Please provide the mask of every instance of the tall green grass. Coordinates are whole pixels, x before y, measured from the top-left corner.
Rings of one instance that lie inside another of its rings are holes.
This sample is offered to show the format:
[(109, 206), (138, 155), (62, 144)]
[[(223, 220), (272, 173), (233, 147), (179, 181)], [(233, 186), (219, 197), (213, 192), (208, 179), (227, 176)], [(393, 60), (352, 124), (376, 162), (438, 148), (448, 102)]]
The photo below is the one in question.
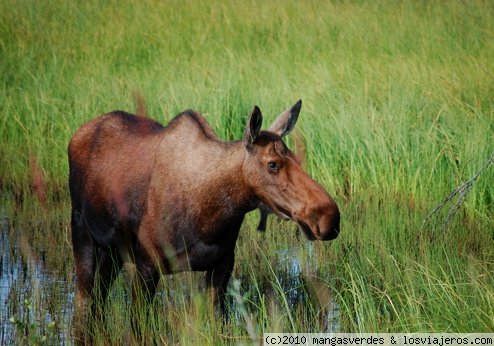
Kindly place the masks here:
[[(0, 212), (10, 217), (12, 237), (28, 228), (30, 242), (38, 255), (54, 243), (59, 252), (66, 254), (65, 262), (47, 259), (71, 284), (70, 247), (65, 240), (69, 217), (68, 208), (66, 147), (72, 133), (87, 119), (114, 109), (135, 110), (132, 94), (135, 90), (145, 97), (148, 114), (164, 123), (186, 107), (200, 110), (224, 140), (239, 139), (250, 110), (257, 103), (263, 111), (267, 122), (301, 97), (305, 103), (297, 126), (304, 139), (307, 170), (331, 192), (342, 210), (342, 234), (333, 243), (309, 243), (296, 235), (295, 226), (271, 219), (267, 235), (255, 234), (256, 216), (249, 216), (238, 242), (234, 279), (241, 280), (237, 292), (231, 284), (233, 317), (224, 327), (208, 310), (203, 293), (179, 282), (195, 283), (196, 277), (183, 275), (170, 280), (174, 294), (163, 293), (158, 315), (148, 323), (154, 340), (169, 335), (165, 342), (242, 342), (265, 331), (323, 331), (320, 318), (328, 304), (315, 299), (307, 279), (293, 284), (307, 296), (303, 303), (291, 307), (281, 281), (290, 273), (289, 260), (280, 255), (287, 250), (300, 262), (303, 278), (313, 278), (329, 292), (340, 307), (338, 327), (343, 331), (452, 331), (465, 332), (494, 330), (494, 211), (494, 168), (484, 170), (450, 225), (443, 227), (444, 214), (438, 213), (424, 228), (421, 221), (449, 192), (472, 176), (494, 149), (494, 5), (489, 1), (325, 1), (220, 1), (215, 3), (170, 1), (88, 1), (83, 4), (60, 1), (0, 1), (0, 189), (2, 203)], [(111, 340), (118, 342), (128, 327), (123, 286), (118, 285), (111, 308)], [(50, 210), (46, 211), (31, 198), (30, 156), (35, 155), (46, 180)]]

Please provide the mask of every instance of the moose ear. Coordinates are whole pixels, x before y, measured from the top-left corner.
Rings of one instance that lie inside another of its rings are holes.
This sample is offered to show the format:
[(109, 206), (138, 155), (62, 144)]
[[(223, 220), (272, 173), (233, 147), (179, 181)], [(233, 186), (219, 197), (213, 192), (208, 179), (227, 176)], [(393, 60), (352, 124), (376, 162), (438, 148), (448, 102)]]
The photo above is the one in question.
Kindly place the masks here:
[(252, 146), (252, 145), (256, 139), (261, 129), (262, 123), (262, 115), (260, 110), (258, 106), (254, 106), (246, 127), (243, 138), (244, 143), (249, 150)]
[(269, 128), (268, 131), (272, 132), (282, 137), (288, 135), (293, 129), (297, 121), (301, 108), (302, 104), (302, 100), (299, 100), (295, 105), (281, 113), (278, 117)]

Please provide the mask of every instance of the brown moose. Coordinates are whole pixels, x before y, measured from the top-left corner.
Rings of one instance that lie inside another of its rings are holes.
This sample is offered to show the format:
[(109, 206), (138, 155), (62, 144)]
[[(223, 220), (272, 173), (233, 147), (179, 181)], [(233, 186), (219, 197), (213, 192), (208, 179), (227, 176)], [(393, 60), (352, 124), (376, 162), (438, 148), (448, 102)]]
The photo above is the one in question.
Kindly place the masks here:
[(70, 171), (69, 181), (72, 206), (71, 224), (73, 250), (76, 268), (76, 314), (85, 316), (89, 305), (95, 306), (96, 291), (102, 301), (125, 262), (134, 263), (138, 275), (134, 275), (132, 292), (141, 291), (148, 297), (152, 297), (161, 275), (185, 270), (206, 271), (206, 283), (212, 290), (215, 302), (224, 310), (224, 295), (234, 264), (235, 245), (245, 214), (261, 205), (266, 213), (271, 211), (283, 219), (296, 221), (309, 240), (330, 240), (338, 237), (340, 217), (338, 207), (322, 186), (309, 177), (301, 168), (299, 161), (282, 140), (295, 126), (301, 107), (300, 100), (295, 105), (281, 114), (267, 131), (261, 131), (262, 116), (258, 106), (254, 107), (247, 124), (242, 140), (226, 142), (219, 139), (201, 114), (188, 110), (178, 115), (165, 127), (153, 120), (119, 111), (108, 113), (84, 124), (71, 139), (68, 150)]

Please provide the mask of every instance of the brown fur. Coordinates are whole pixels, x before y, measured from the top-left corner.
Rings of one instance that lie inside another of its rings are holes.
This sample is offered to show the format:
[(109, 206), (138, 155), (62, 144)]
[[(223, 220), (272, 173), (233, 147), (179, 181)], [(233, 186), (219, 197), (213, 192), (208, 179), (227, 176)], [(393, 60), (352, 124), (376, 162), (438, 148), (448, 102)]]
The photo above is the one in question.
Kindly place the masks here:
[(339, 212), (337, 206), (324, 189), (302, 170), (299, 159), (287, 148), (281, 138), (294, 127), (301, 104), (300, 100), (295, 106), (283, 113), (268, 131), (260, 131), (262, 117), (257, 107), (253, 111), (242, 141), (224, 142), (217, 137), (202, 115), (193, 111), (186, 111), (178, 115), (165, 127), (146, 117), (133, 115), (120, 111), (109, 113), (88, 122), (77, 131), (70, 142), (68, 151), (70, 171), (69, 181), (72, 204), (72, 240), (77, 274), (76, 313), (84, 317), (89, 301), (94, 301), (96, 291), (103, 299), (124, 262), (133, 262), (138, 273), (133, 281), (134, 293), (141, 289), (152, 298), (160, 275), (185, 270), (206, 271), (207, 284), (212, 287), (216, 300), (223, 309), (223, 297), (233, 268), (235, 243), (245, 214), (263, 204), (281, 217), (291, 219), (299, 223), (309, 239), (333, 240), (339, 233)]

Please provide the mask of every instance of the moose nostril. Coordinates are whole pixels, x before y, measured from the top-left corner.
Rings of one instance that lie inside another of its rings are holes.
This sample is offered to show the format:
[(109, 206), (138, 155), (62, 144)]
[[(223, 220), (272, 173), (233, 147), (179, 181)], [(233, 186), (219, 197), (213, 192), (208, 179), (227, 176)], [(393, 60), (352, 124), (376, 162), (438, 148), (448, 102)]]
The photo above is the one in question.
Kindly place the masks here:
[(338, 210), (337, 211), (337, 212), (335, 216), (334, 227), (334, 231), (337, 233), (339, 233), (340, 229), (340, 214)]
[(339, 234), (340, 230), (340, 213), (335, 203), (330, 206), (329, 210), (326, 211), (326, 216), (321, 219), (319, 226), (319, 230), (322, 231), (321, 234), (323, 240), (331, 240), (337, 238)]

